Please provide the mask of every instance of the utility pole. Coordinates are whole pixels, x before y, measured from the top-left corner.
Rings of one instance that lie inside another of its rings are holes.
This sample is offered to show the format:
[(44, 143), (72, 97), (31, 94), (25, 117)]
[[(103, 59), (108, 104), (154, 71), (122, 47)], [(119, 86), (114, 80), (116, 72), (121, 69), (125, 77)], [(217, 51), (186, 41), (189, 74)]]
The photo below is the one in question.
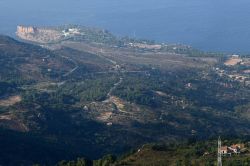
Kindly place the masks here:
[(222, 162), (221, 149), (221, 140), (219, 136), (218, 141), (218, 156), (217, 160), (218, 162), (218, 166), (222, 166)]

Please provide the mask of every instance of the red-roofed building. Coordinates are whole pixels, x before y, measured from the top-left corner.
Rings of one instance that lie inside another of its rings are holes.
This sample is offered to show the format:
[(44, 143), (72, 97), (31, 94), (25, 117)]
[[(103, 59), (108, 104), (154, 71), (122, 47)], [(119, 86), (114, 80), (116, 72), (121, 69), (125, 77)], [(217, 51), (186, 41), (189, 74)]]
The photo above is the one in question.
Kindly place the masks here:
[(230, 155), (231, 157), (231, 154), (240, 154), (240, 150), (241, 148), (239, 147), (242, 147), (238, 145), (240, 144), (236, 144), (229, 146), (225, 146), (221, 147), (220, 152), (221, 154), (225, 156), (226, 155)]

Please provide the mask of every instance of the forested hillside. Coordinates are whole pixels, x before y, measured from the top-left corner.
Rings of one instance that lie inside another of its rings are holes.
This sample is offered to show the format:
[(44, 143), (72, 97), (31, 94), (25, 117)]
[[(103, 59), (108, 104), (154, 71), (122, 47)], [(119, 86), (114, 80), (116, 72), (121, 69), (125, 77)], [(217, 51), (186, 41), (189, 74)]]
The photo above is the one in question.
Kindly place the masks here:
[[(249, 130), (250, 121), (249, 116), (250, 91), (246, 77), (245, 82), (229, 77), (230, 71), (234, 73), (236, 66), (227, 66), (223, 63), (229, 58), (219, 54), (207, 54), (185, 46), (165, 46), (161, 49), (154, 43), (139, 40), (111, 38), (114, 42), (104, 44), (100, 42), (108, 40), (108, 36), (102, 40), (96, 34), (106, 31), (91, 31), (91, 38), (87, 40), (70, 39), (60, 42), (37, 45), (20, 42), (5, 36), (0, 36), (0, 124), (1, 128), (0, 141), (0, 165), (30, 165), (34, 164), (49, 165), (54, 165), (62, 160), (74, 160), (78, 157), (89, 158), (88, 162), (99, 159), (108, 154), (119, 156), (133, 149), (137, 149), (146, 143), (162, 143), (166, 144), (184, 141), (195, 137), (198, 141), (219, 136), (242, 137), (249, 135)], [(116, 160), (111, 156), (106, 156), (105, 160)], [(143, 152), (152, 151), (152, 147), (147, 147)], [(135, 43), (132, 45), (124, 45), (127, 41)], [(176, 152), (179, 156), (178, 149), (169, 149)], [(249, 67), (245, 64), (244, 72)], [(224, 74), (220, 74), (221, 70), (224, 70)], [(124, 158), (124, 162), (131, 163)], [(243, 69), (238, 71), (243, 73)]]

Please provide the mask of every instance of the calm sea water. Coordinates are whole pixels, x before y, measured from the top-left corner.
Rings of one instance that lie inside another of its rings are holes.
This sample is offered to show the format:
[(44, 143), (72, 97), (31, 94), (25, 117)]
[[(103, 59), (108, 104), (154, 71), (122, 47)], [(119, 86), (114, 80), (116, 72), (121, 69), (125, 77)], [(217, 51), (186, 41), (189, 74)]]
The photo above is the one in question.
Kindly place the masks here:
[(250, 53), (250, 0), (156, 0), (0, 0), (0, 33), (14, 36), (15, 29), (18, 24), (27, 25), (36, 25), (40, 26), (70, 24), (78, 24), (104, 28), (120, 36), (126, 35), (155, 40), (161, 42), (187, 44), (203, 50), (216, 51), (221, 51), (237, 53)]

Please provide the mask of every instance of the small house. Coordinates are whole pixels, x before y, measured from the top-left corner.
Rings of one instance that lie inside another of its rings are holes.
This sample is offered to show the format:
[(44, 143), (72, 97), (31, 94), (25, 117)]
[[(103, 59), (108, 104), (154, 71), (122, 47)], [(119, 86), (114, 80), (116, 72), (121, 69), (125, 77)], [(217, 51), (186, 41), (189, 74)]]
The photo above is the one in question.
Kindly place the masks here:
[(240, 152), (240, 147), (237, 145), (233, 145), (229, 147), (228, 148), (231, 152), (235, 154), (239, 154)]
[(231, 155), (229, 152), (229, 150), (227, 146), (223, 146), (222, 148), (221, 146), (220, 153), (223, 155), (229, 155), (227, 154)]

